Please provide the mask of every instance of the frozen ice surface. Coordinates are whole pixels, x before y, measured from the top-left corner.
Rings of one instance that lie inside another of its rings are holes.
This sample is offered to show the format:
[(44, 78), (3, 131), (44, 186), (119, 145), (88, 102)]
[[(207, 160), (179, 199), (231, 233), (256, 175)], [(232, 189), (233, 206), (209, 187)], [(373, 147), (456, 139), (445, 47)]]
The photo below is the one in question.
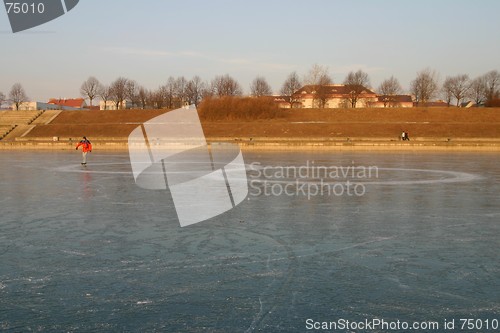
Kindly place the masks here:
[[(361, 320), (373, 318), (414, 321), (460, 318), (498, 319), (500, 315), (499, 202), (500, 156), (496, 154), (452, 153), (341, 153), (245, 152), (245, 163), (259, 162), (261, 167), (304, 166), (308, 160), (319, 166), (378, 166), (378, 178), (352, 179), (367, 186), (363, 196), (276, 196), (256, 195), (255, 191), (274, 184), (289, 185), (291, 190), (300, 185), (290, 178), (256, 179), (257, 171), (248, 171), (249, 181), (256, 180), (247, 200), (229, 212), (191, 227), (180, 228), (169, 191), (147, 191), (135, 185), (127, 154), (92, 152), (87, 168), (79, 166), (80, 155), (63, 152), (2, 152), (0, 159), (0, 330), (8, 332), (29, 331), (64, 331), (267, 332), (303, 332), (307, 318), (323, 321), (340, 319)], [(301, 183), (316, 184), (321, 180), (309, 174)]]

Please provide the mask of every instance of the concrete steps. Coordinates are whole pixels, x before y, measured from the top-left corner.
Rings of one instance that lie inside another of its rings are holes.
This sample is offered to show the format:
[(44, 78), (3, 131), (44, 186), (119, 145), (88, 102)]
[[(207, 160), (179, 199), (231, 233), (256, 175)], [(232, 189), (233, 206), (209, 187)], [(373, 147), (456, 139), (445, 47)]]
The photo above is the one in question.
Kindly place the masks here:
[(14, 141), (25, 136), (38, 125), (48, 124), (59, 115), (61, 111), (57, 110), (51, 110), (47, 111), (6, 111), (0, 112), (0, 140), (7, 141)]
[(0, 125), (0, 140), (1, 140), (5, 137), (14, 129), (15, 129), (16, 125)]
[(45, 112), (43, 111), (0, 111), (0, 125), (26, 125), (30, 124), (34, 121)]
[(54, 120), (62, 111), (60, 110), (48, 110), (44, 112), (31, 123), (33, 125), (44, 125), (48, 124)]
[(35, 125), (18, 125), (5, 136), (2, 140), (3, 141), (14, 141), (18, 138), (27, 135), (34, 127), (35, 129)]

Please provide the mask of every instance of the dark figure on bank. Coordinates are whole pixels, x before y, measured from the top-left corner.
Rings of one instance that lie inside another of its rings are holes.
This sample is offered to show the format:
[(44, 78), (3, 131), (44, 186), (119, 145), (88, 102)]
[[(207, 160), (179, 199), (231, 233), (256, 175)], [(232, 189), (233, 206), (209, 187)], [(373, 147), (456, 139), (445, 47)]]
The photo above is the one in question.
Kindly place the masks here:
[(410, 140), (408, 132), (404, 131), (403, 131), (401, 135), (401, 139), (404, 141), (410, 141)]

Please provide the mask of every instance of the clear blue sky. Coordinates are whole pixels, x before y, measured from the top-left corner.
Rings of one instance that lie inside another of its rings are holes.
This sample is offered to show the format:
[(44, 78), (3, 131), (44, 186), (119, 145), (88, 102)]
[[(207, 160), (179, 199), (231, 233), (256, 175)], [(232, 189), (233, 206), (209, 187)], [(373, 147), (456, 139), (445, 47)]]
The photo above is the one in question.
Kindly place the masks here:
[(394, 74), (406, 90), (418, 70), (429, 67), (439, 72), (442, 80), (448, 75), (466, 73), (473, 77), (494, 69), (500, 70), (500, 1), (496, 0), (402, 0), (358, 1), (316, 0), (141, 0), (104, 1), (100, 0), (80, 0), (79, 5), (62, 17), (25, 33), (11, 34), (6, 12), (0, 9), (0, 36), (1, 42), (0, 91), (7, 94), (14, 82), (21, 82), (31, 99), (44, 101), (51, 97), (78, 97), (80, 84), (92, 74), (106, 85), (119, 76), (134, 79), (148, 88), (155, 88), (165, 83), (169, 76), (184, 76), (188, 79), (197, 74), (207, 81), (220, 74), (229, 74), (238, 80), (248, 93), (250, 82), (258, 75), (264, 76), (277, 93), (289, 72), (296, 71), (303, 76), (314, 63), (329, 67), (335, 83), (341, 83), (348, 71), (361, 69), (369, 73), (374, 89), (385, 79)]

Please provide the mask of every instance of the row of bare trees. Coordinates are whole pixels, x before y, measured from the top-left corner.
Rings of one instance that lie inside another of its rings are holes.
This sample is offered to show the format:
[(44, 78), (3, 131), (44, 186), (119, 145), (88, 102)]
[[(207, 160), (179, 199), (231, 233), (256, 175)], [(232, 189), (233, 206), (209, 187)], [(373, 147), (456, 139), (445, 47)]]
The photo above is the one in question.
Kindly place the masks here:
[[(108, 101), (113, 103), (116, 109), (120, 109), (124, 107), (123, 103), (127, 101), (131, 103), (132, 107), (147, 108), (175, 108), (180, 107), (186, 104), (193, 104), (198, 105), (202, 99), (208, 96), (215, 96), (219, 97), (228, 96), (242, 96), (242, 89), (239, 83), (233, 78), (227, 74), (215, 77), (210, 83), (205, 82), (198, 75), (189, 80), (182, 76), (177, 78), (169, 77), (166, 83), (153, 90), (148, 89), (139, 84), (135, 81), (123, 77), (119, 77), (109, 85), (102, 84), (94, 77), (89, 77), (82, 85), (80, 89), (81, 95), (89, 100), (91, 107), (94, 100), (99, 97), (103, 101), (106, 106)], [(256, 86), (260, 94), (269, 94), (270, 88), (266, 91), (260, 83)]]
[[(436, 98), (442, 97), (450, 106), (452, 101), (458, 106), (466, 99), (471, 99), (477, 105), (491, 105), (500, 98), (500, 74), (496, 69), (471, 80), (466, 73), (447, 77), (441, 86), (439, 82), (439, 75), (433, 70), (427, 68), (417, 73), (416, 78), (411, 81), (409, 92), (413, 97), (417, 105), (422, 105)], [(299, 103), (298, 96), (294, 95), (296, 91), (302, 87), (302, 83), (313, 87), (316, 105), (321, 108), (325, 107), (330, 91), (328, 85), (332, 84), (333, 80), (329, 74), (327, 67), (314, 64), (301, 83), (297, 72), (291, 73), (284, 82), (280, 92), (287, 97), (291, 105)], [(350, 107), (355, 108), (358, 104), (360, 97), (365, 89), (370, 87), (370, 78), (366, 72), (360, 70), (349, 72), (343, 82), (347, 92), (346, 101)], [(397, 96), (403, 94), (404, 90), (396, 77), (392, 76), (383, 81), (376, 90), (378, 94), (384, 96), (384, 106), (397, 106)]]
[(457, 107), (467, 98), (473, 100), (475, 104), (491, 103), (496, 99), (500, 98), (500, 94), (499, 90), (500, 86), (500, 72), (493, 70), (472, 80), (467, 74), (461, 74), (454, 76), (448, 76), (442, 85), (441, 92), (449, 106), (453, 99), (456, 103)]
[[(153, 90), (148, 89), (133, 80), (121, 76), (108, 85), (102, 84), (96, 77), (90, 77), (81, 85), (80, 92), (83, 97), (89, 100), (90, 106), (99, 98), (107, 106), (111, 101), (116, 109), (124, 108), (123, 102), (127, 101), (131, 103), (132, 107), (145, 108), (175, 108), (187, 104), (193, 104), (198, 105), (203, 98), (208, 97), (241, 96), (244, 92), (238, 81), (227, 74), (218, 76), (207, 82), (196, 76), (189, 80), (182, 76), (177, 78), (169, 77), (166, 83)], [(471, 99), (476, 104), (491, 104), (500, 98), (500, 73), (494, 70), (471, 80), (467, 74), (446, 77), (441, 86), (439, 82), (439, 76), (434, 70), (425, 69), (420, 71), (410, 85), (410, 92), (417, 104), (423, 104), (441, 96), (449, 105), (453, 103), (458, 106), (466, 99)], [(281, 95), (286, 96), (291, 106), (300, 103), (300, 97), (295, 94), (304, 85), (311, 85), (315, 93), (315, 104), (322, 108), (326, 106), (331, 90), (328, 86), (332, 84), (333, 80), (327, 67), (315, 64), (301, 80), (297, 72), (290, 73), (282, 85), (280, 91)], [(364, 90), (370, 87), (370, 79), (368, 74), (361, 70), (349, 72), (343, 82), (346, 90), (346, 103), (351, 107), (356, 107)], [(397, 78), (391, 76), (380, 84), (377, 93), (384, 96), (384, 106), (396, 106), (396, 96), (403, 93), (403, 89)], [(21, 84), (17, 83), (12, 86), (8, 98), (0, 91), (0, 106), (7, 101), (13, 103), (16, 109), (23, 103), (29, 100)], [(257, 76), (250, 85), (251, 95), (256, 97), (273, 95), (271, 87), (263, 76)]]
[[(186, 80), (183, 76), (176, 78), (170, 77), (165, 84), (153, 90), (146, 89), (135, 81), (121, 77), (112, 82), (110, 85), (101, 84), (95, 77), (90, 77), (81, 85), (80, 92), (83, 97), (89, 100), (91, 107), (95, 99), (100, 98), (105, 104), (112, 101), (116, 109), (124, 108), (122, 104), (125, 101), (130, 101), (133, 107), (148, 108), (172, 108), (179, 107), (186, 104), (193, 104), (198, 105), (203, 98), (210, 97), (243, 96), (243, 90), (239, 82), (229, 75), (218, 75), (209, 82), (203, 81), (200, 77), (196, 76), (190, 80)], [(250, 86), (251, 96), (257, 97), (268, 96), (272, 95), (273, 91), (266, 79), (262, 76), (257, 76), (252, 82)], [(290, 96), (301, 87), (301, 82), (295, 71), (289, 76), (282, 89), (283, 93)], [(321, 84), (329, 83), (331, 81), (322, 80)]]
[(442, 97), (450, 106), (453, 100), (456, 106), (460, 106), (465, 99), (471, 99), (476, 105), (489, 104), (500, 98), (500, 74), (497, 70), (493, 70), (476, 78), (472, 79), (466, 74), (461, 74), (446, 77), (442, 85), (439, 84), (439, 75), (434, 71), (429, 69), (425, 69), (417, 73), (417, 77), (411, 82), (410, 92), (415, 98), (417, 105), (422, 103), (424, 104), (434, 98)]

